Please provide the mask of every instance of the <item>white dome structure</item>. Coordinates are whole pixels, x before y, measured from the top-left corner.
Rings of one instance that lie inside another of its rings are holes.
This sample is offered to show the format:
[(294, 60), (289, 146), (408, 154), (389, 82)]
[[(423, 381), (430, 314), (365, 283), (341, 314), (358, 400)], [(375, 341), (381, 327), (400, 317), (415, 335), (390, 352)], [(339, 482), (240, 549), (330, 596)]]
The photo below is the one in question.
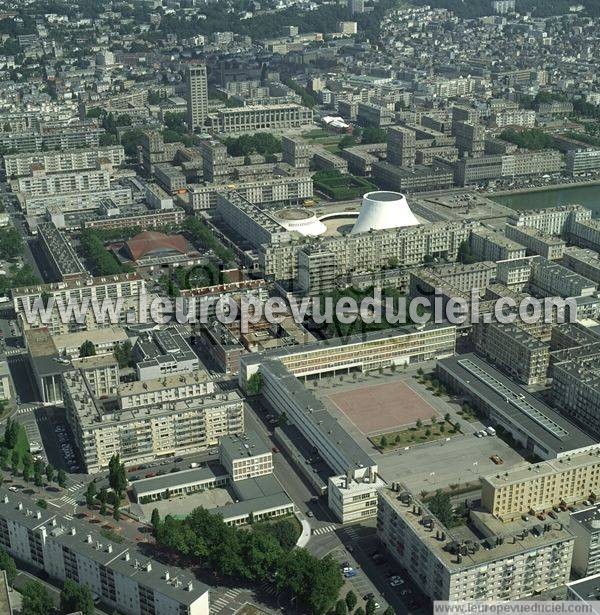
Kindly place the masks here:
[(374, 191), (363, 195), (362, 206), (357, 220), (350, 234), (364, 233), (373, 229), (377, 230), (420, 225), (419, 221), (410, 209), (405, 196), (401, 193), (389, 191)]
[(277, 211), (274, 215), (275, 219), (287, 230), (297, 232), (304, 236), (317, 236), (323, 234), (327, 229), (326, 225), (318, 219), (314, 213), (297, 208), (289, 208)]

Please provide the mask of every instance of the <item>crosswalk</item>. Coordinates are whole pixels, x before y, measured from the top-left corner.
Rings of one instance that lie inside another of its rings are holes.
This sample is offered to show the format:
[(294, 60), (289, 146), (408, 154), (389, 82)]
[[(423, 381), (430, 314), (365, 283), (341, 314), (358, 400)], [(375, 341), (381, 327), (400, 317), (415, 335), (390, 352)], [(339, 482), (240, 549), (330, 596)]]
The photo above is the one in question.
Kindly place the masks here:
[(349, 538), (357, 540), (360, 536), (360, 532), (358, 528), (354, 526), (344, 527), (344, 532)]
[(337, 525), (331, 524), (326, 526), (318, 528), (313, 529), (312, 532), (313, 535), (322, 535), (333, 532), (337, 529)]
[(74, 506), (77, 505), (77, 500), (71, 497), (67, 496), (62, 496), (60, 499), (61, 502), (69, 504)]
[(231, 602), (235, 600), (242, 590), (237, 588), (231, 588), (217, 598), (211, 598), (210, 613), (215, 615), (221, 612), (229, 606)]
[(86, 483), (85, 482), (81, 482), (70, 486), (67, 489), (67, 491), (72, 492), (79, 490), (81, 487), (85, 486)]

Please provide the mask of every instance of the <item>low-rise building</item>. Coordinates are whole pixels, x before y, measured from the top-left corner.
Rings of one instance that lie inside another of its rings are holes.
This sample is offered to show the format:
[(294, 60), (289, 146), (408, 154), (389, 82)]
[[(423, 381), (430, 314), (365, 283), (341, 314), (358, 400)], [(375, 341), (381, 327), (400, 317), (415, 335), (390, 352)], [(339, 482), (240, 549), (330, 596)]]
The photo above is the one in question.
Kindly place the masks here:
[(255, 432), (248, 432), (238, 436), (229, 436), (221, 438), (219, 445), (219, 460), (234, 482), (273, 473), (273, 465), (272, 452), (262, 441)]
[(470, 243), (471, 251), (478, 260), (497, 261), (516, 259), (525, 257), (526, 251), (524, 246), (508, 238), (503, 234), (499, 232), (484, 228), (477, 228), (472, 231), (470, 239)]

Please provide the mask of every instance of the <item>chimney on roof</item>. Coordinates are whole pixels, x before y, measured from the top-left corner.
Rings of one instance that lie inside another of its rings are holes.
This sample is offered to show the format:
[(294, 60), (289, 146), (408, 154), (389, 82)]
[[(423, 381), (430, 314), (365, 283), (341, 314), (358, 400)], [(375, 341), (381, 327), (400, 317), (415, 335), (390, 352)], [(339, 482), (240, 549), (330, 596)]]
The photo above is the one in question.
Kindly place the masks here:
[(70, 533), (72, 536), (76, 535), (76, 529), (75, 527), (71, 527), (70, 529)]
[(189, 592), (190, 590), (190, 593), (193, 589), (193, 582), (191, 581), (188, 582), (188, 586), (187, 588)]
[(92, 544), (93, 540), (91, 534), (88, 534), (86, 538), (86, 542), (89, 544)]
[(151, 572), (152, 570), (152, 566), (150, 561), (148, 561), (145, 566), (145, 570), (148, 572)]
[(170, 580), (170, 574), (168, 570), (165, 570), (164, 577), (165, 580), (168, 581)]
[(19, 511), (22, 511), (23, 510), (23, 506), (22, 502), (19, 502), (17, 507)]
[(125, 561), (129, 561), (130, 559), (130, 555), (128, 551), (125, 554)]

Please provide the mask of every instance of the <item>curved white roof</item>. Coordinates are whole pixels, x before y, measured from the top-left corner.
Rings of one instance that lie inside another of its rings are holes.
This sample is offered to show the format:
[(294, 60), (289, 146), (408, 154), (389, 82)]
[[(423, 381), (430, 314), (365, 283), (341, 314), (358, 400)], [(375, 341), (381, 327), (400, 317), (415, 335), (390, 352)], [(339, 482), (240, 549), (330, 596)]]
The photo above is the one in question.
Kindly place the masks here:
[(350, 234), (363, 233), (373, 229), (379, 230), (419, 225), (419, 221), (410, 209), (405, 196), (401, 193), (389, 191), (374, 191), (364, 195), (359, 216)]
[(278, 211), (275, 216), (278, 222), (287, 230), (297, 232), (305, 236), (316, 236), (320, 235), (326, 231), (327, 227), (318, 219), (314, 213), (305, 211), (298, 208), (291, 208)]

